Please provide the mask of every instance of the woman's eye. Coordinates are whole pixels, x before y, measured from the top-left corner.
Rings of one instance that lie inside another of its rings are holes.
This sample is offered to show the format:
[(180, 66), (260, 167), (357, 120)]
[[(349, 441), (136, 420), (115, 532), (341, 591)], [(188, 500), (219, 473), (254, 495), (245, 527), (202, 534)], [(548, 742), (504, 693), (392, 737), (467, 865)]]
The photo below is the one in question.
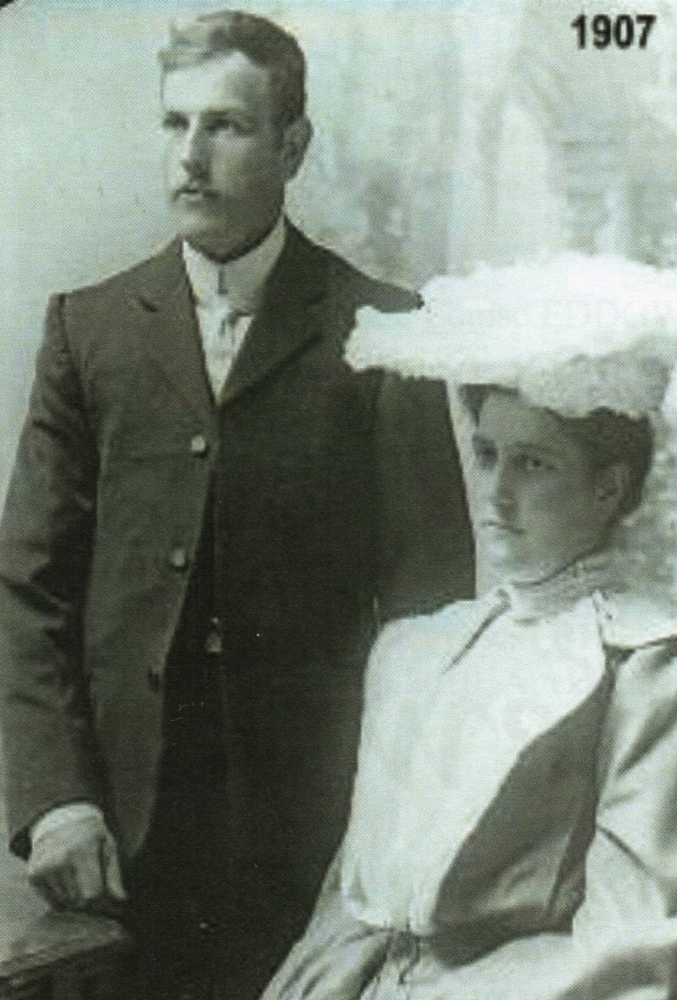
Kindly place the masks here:
[(518, 462), (525, 471), (535, 473), (554, 470), (552, 464), (541, 457), (536, 455), (523, 455), (519, 457)]
[(474, 450), (475, 458), (479, 467), (483, 469), (489, 469), (493, 467), (496, 461), (496, 453), (494, 449), (484, 446), (475, 445)]

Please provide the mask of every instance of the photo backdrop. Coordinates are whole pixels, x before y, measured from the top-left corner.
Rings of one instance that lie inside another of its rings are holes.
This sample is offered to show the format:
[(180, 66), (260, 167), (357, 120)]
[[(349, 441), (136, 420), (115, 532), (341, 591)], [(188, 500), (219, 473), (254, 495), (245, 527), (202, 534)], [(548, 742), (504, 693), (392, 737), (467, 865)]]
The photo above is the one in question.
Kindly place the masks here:
[[(434, 273), (467, 270), (479, 260), (507, 261), (569, 246), (616, 251), (665, 265), (677, 259), (677, 140), (675, 4), (653, 0), (641, 9), (658, 15), (647, 49), (578, 50), (570, 23), (580, 6), (567, 0), (254, 0), (246, 7), (272, 16), (296, 33), (308, 54), (310, 111), (316, 130), (306, 165), (290, 190), (289, 213), (310, 235), (339, 250), (372, 274), (419, 288)], [(151, 252), (172, 236), (160, 185), (162, 145), (156, 51), (165, 40), (167, 21), (222, 6), (218, 3), (163, 0), (18, 0), (0, 11), (0, 281), (2, 392), (0, 396), (0, 496), (5, 491), (48, 293), (95, 281)]]
[[(677, 2), (649, 0), (641, 11), (658, 15), (648, 48), (579, 49), (570, 23), (580, 12), (580, 3), (566, 0), (243, 0), (243, 7), (275, 18), (296, 33), (309, 58), (309, 109), (316, 131), (306, 164), (290, 190), (289, 215), (310, 234), (377, 276), (418, 288), (436, 273), (467, 271), (480, 261), (505, 263), (571, 247), (588, 252), (615, 252), (664, 267), (677, 265)], [(165, 40), (167, 21), (220, 7), (220, 3), (159, 0), (17, 0), (0, 11), (0, 495), (4, 495), (28, 392), (48, 293), (97, 281), (153, 252), (172, 236), (161, 185), (162, 142), (156, 52)], [(0, 922), (37, 903), (25, 887), (23, 870), (0, 849), (0, 887), (13, 911), (0, 913)]]

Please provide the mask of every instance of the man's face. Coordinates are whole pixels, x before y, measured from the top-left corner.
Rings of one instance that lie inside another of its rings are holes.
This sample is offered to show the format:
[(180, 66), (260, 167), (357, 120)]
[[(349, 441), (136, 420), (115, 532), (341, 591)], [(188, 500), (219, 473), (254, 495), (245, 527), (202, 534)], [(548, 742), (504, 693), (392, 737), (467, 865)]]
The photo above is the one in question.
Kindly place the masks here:
[(229, 259), (249, 249), (272, 227), (282, 208), (285, 184), (299, 166), (291, 154), (286, 136), (277, 125), (270, 92), (268, 69), (254, 64), (245, 54), (235, 51), (199, 64), (168, 71), (163, 82), (163, 122), (167, 137), (165, 176), (168, 198), (175, 215), (178, 233), (197, 249), (217, 259)]

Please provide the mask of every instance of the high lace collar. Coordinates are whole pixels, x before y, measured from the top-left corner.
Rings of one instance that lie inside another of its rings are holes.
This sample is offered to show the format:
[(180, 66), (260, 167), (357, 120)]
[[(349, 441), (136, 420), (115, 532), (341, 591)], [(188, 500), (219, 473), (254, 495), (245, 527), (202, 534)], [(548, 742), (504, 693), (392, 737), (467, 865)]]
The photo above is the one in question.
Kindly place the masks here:
[(573, 607), (578, 601), (599, 591), (604, 594), (615, 593), (626, 589), (618, 556), (609, 551), (600, 551), (583, 557), (544, 579), (532, 582), (513, 582), (499, 586), (496, 591), (505, 598), (514, 617), (521, 619), (535, 619), (559, 613)]

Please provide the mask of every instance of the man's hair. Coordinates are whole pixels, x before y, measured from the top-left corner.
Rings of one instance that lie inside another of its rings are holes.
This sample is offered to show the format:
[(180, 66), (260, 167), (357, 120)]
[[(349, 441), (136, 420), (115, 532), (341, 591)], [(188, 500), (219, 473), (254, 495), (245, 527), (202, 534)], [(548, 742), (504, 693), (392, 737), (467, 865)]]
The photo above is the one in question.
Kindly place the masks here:
[[(651, 467), (654, 451), (654, 432), (649, 416), (631, 416), (604, 408), (597, 408), (584, 417), (564, 417), (552, 410), (548, 410), (558, 421), (564, 432), (582, 448), (592, 469), (598, 472), (617, 463), (626, 464), (629, 475), (628, 485), (614, 520), (618, 521), (636, 509), (641, 502), (644, 483)], [(476, 423), (488, 394), (495, 392), (518, 396), (518, 392), (501, 386), (483, 384), (461, 386), (459, 396)]]
[(226, 10), (204, 14), (181, 26), (171, 25), (170, 45), (159, 52), (159, 59), (163, 73), (193, 65), (237, 51), (245, 55), (254, 63), (269, 70), (270, 91), (274, 102), (276, 122), (279, 128), (284, 128), (304, 114), (306, 105), (306, 66), (304, 54), (295, 38), (273, 22), (263, 17), (240, 11)]

